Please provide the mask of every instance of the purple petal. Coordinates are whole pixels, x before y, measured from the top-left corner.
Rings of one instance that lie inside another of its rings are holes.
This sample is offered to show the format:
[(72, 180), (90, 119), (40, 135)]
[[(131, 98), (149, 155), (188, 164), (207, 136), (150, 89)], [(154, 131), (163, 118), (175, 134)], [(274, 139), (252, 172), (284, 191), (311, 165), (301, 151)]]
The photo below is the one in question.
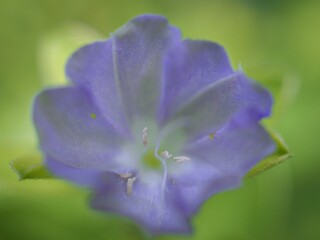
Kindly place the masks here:
[(208, 198), (221, 191), (236, 187), (241, 183), (241, 180), (252, 167), (275, 150), (275, 144), (267, 132), (257, 123), (249, 123), (242, 120), (234, 120), (223, 129), (216, 134), (213, 139), (208, 136), (191, 143), (185, 147), (183, 154), (192, 159), (188, 162), (182, 163), (175, 167), (175, 171), (170, 174), (170, 180), (180, 197), (182, 206), (188, 214), (194, 214), (202, 203)]
[(72, 56), (69, 60), (66, 67), (66, 73), (73, 83), (88, 91), (92, 98), (96, 103), (102, 114), (118, 131), (127, 132), (129, 131), (129, 124), (127, 121), (122, 102), (120, 90), (117, 81), (113, 61), (112, 46), (112, 42), (110, 41), (96, 42), (81, 48), (76, 52)]
[(270, 113), (272, 103), (272, 99), (270, 95), (267, 91), (257, 84), (248, 79), (243, 73), (239, 72), (233, 73), (224, 50), (218, 45), (211, 43), (199, 41), (186, 41), (182, 45), (172, 49), (166, 61), (163, 96), (159, 112), (159, 118), (162, 125), (175, 118), (185, 118), (188, 123), (187, 130), (190, 135), (197, 137), (216, 132), (236, 115), (245, 114), (252, 116), (254, 121), (266, 116)]
[(168, 48), (175, 44), (180, 38), (180, 34), (179, 30), (168, 25), (167, 20), (161, 16), (145, 15), (136, 18), (130, 21), (120, 29), (113, 34), (110, 40), (89, 45), (77, 51), (70, 59), (67, 65), (66, 72), (70, 79), (75, 83), (89, 90), (103, 114), (113, 125), (128, 132), (129, 128), (128, 117), (154, 114), (155, 108), (158, 101), (162, 72), (162, 60)]
[(48, 167), (49, 171), (53, 173), (56, 176), (61, 178), (66, 179), (74, 183), (82, 186), (91, 187), (95, 187), (99, 185), (103, 179), (103, 172), (99, 170), (87, 169), (81, 169), (69, 166), (60, 162), (56, 160), (51, 157), (47, 156), (45, 159), (46, 166)]
[(72, 87), (47, 90), (40, 93), (36, 98), (34, 104), (34, 121), (38, 135), (41, 149), (47, 155), (67, 165), (78, 168), (90, 168), (105, 169), (113, 167), (115, 163), (112, 160), (117, 150), (123, 141), (123, 139), (103, 117), (88, 95), (83, 90)]
[(205, 161), (213, 165), (213, 166), (226, 174), (236, 174), (242, 177), (259, 161), (270, 154), (275, 150), (275, 144), (270, 136), (259, 123), (251, 123), (243, 122), (242, 120), (234, 119), (226, 126), (218, 132), (216, 134), (213, 139), (208, 136), (193, 142), (185, 147), (185, 154), (191, 157)]
[(169, 51), (165, 59), (164, 66), (164, 73), (163, 92), (161, 98), (160, 114), (163, 121), (169, 117), (182, 107), (188, 99), (192, 98), (209, 85), (232, 74), (233, 72), (226, 53), (224, 49), (219, 45), (215, 43), (203, 41), (198, 41), (184, 40)]
[(149, 15), (142, 15), (130, 21), (113, 35), (114, 43), (114, 54), (116, 66), (118, 70), (118, 75), (120, 86), (125, 93), (123, 96), (129, 115), (132, 116), (136, 114), (154, 117), (156, 106), (159, 100), (161, 82), (163, 65), (163, 59), (166, 54), (168, 49), (178, 43), (181, 37), (180, 31), (176, 28), (168, 25), (167, 21), (163, 16)]
[(190, 135), (197, 137), (216, 132), (233, 118), (246, 118), (246, 121), (255, 122), (270, 114), (272, 103), (272, 98), (268, 92), (256, 83), (252, 82), (241, 73), (235, 73), (229, 77), (214, 83), (198, 96), (191, 100), (180, 113), (179, 116), (187, 118), (188, 119), (190, 126), (186, 128)]
[(144, 181), (139, 178), (134, 182), (131, 196), (126, 195), (127, 188), (125, 179), (123, 179), (116, 175), (109, 175), (108, 184), (96, 192), (92, 201), (92, 206), (99, 210), (118, 213), (133, 219), (143, 226), (153, 234), (174, 233), (190, 233), (191, 229), (189, 221), (178, 205), (177, 199), (175, 197), (175, 193), (169, 190), (168, 190), (163, 198), (161, 195), (161, 177), (150, 178), (149, 181)]
[(177, 195), (181, 208), (188, 217), (196, 213), (198, 209), (203, 203), (203, 202), (217, 193), (228, 190), (233, 188), (238, 187), (241, 182), (241, 178), (234, 174), (226, 174), (212, 164), (206, 162), (201, 159), (195, 158), (198, 156), (193, 156), (192, 160), (184, 163), (176, 163), (175, 171), (170, 174), (168, 179), (168, 183), (173, 192)]

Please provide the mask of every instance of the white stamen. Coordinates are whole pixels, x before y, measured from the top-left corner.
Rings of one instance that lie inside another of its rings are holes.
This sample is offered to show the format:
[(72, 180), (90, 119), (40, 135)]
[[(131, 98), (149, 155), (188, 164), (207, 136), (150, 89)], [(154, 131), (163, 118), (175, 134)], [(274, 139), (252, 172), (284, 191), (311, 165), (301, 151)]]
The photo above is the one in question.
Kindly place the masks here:
[(133, 174), (131, 173), (121, 173), (123, 174), (119, 174), (121, 178), (126, 179), (127, 179), (133, 176)]
[(188, 157), (184, 156), (176, 156), (178, 157), (174, 157), (174, 159), (177, 163), (181, 163), (186, 162), (192, 160)]
[(142, 141), (145, 148), (148, 144), (148, 127), (144, 127), (142, 131)]
[(167, 160), (171, 158), (172, 157), (172, 153), (171, 155), (168, 151), (163, 151), (161, 154), (162, 157)]
[(135, 177), (131, 177), (127, 179), (127, 193), (126, 191), (127, 196), (131, 196), (133, 188), (133, 183), (134, 183), (136, 179)]

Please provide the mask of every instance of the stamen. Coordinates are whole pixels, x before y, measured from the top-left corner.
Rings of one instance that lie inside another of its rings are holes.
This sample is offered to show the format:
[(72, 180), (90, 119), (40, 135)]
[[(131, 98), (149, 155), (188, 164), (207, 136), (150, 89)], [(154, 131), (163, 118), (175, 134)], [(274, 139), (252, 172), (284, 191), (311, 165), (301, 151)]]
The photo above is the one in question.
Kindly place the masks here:
[(132, 193), (133, 187), (133, 183), (134, 183), (136, 179), (135, 177), (131, 177), (127, 179), (127, 191), (126, 193), (128, 197), (130, 197)]
[(163, 202), (164, 196), (164, 192), (166, 187), (167, 175), (168, 173), (166, 161), (163, 160), (162, 157), (160, 157), (158, 153), (159, 151), (161, 141), (168, 135), (176, 129), (180, 128), (186, 125), (186, 121), (184, 119), (180, 119), (172, 124), (170, 124), (165, 128), (160, 133), (156, 141), (156, 146), (154, 150), (154, 154), (161, 162), (163, 166), (163, 178), (161, 188), (161, 202)]
[(121, 178), (126, 179), (127, 179), (133, 176), (133, 174), (131, 173), (121, 173), (123, 174), (119, 174)]
[(148, 127), (144, 127), (142, 131), (142, 141), (145, 148), (148, 144)]
[(184, 156), (176, 156), (178, 157), (174, 157), (174, 159), (177, 163), (181, 163), (186, 162), (192, 160), (188, 157)]
[(171, 158), (172, 157), (172, 153), (171, 155), (168, 151), (163, 151), (161, 154), (162, 157), (167, 160)]

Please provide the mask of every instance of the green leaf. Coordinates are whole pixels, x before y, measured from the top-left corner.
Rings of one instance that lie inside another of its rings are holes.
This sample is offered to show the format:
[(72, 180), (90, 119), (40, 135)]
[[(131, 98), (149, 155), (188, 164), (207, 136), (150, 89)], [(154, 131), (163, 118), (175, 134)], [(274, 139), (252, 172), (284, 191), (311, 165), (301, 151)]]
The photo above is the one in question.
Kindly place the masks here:
[(51, 174), (45, 166), (42, 161), (42, 158), (40, 153), (32, 153), (16, 159), (11, 161), (10, 164), (11, 168), (16, 172), (19, 177), (19, 180), (34, 179), (44, 179), (53, 178), (52, 174)]
[(281, 163), (293, 156), (289, 151), (284, 141), (280, 135), (276, 133), (270, 132), (270, 134), (274, 140), (277, 145), (277, 147), (276, 151), (265, 159), (261, 161), (249, 171), (245, 178), (249, 178), (257, 175)]

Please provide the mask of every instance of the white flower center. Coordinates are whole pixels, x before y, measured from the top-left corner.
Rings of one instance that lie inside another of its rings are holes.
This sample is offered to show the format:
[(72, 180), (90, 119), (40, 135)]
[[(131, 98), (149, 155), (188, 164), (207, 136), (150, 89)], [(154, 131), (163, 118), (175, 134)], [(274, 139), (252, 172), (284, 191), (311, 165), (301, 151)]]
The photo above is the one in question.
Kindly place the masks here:
[[(174, 173), (176, 168), (179, 168), (178, 164), (182, 164), (192, 160), (189, 156), (180, 155), (183, 148), (186, 138), (181, 121), (170, 124), (166, 127), (160, 130), (158, 128), (154, 121), (139, 121), (135, 121), (136, 123), (132, 128), (134, 132), (135, 140), (127, 145), (124, 146), (124, 149), (118, 157), (119, 168), (117, 171), (120, 178), (122, 179), (126, 189), (125, 193), (129, 198), (134, 192), (134, 184), (144, 184), (158, 186), (163, 194), (165, 191), (168, 172)], [(142, 124), (143, 122), (147, 125)]]

